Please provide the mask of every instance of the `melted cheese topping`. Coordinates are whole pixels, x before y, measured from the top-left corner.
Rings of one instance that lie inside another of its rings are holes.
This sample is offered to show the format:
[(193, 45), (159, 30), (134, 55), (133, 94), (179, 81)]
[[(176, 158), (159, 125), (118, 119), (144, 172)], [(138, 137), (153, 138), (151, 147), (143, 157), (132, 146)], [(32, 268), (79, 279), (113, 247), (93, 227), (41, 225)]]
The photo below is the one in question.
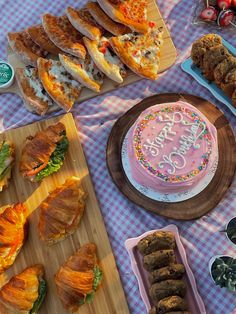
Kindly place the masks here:
[(122, 43), (125, 47), (130, 55), (136, 63), (144, 65), (151, 62), (153, 66), (158, 66), (161, 45), (163, 44), (162, 35), (162, 29), (151, 29), (148, 33), (144, 35), (136, 33), (126, 34), (119, 37)]
[(138, 0), (140, 1), (132, 0), (121, 0), (118, 5), (118, 9), (124, 16), (126, 18), (140, 23), (148, 21), (147, 20), (147, 0)]
[(45, 90), (39, 78), (36, 73), (35, 69), (33, 68), (26, 68), (24, 72), (25, 75), (28, 79), (30, 86), (34, 91), (35, 95), (39, 98), (48, 103), (49, 106), (52, 106), (53, 104), (52, 100), (50, 99)]

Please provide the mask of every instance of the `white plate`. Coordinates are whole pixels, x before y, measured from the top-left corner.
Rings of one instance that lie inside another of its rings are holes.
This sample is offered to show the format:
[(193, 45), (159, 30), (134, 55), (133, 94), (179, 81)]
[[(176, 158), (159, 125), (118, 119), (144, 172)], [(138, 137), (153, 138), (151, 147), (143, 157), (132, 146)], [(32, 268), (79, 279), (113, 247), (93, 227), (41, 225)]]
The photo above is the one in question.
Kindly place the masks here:
[[(206, 88), (212, 93), (214, 97), (224, 104), (231, 110), (234, 115), (236, 115), (236, 108), (233, 106), (232, 101), (229, 97), (225, 95), (223, 91), (213, 82), (209, 82), (202, 74), (201, 70), (196, 66), (193, 63), (192, 59), (188, 57), (188, 59), (184, 61), (181, 65), (182, 70), (187, 73), (191, 75), (198, 83)], [(235, 56), (236, 56), (236, 48), (223, 39), (222, 38), (222, 42), (225, 47)]]

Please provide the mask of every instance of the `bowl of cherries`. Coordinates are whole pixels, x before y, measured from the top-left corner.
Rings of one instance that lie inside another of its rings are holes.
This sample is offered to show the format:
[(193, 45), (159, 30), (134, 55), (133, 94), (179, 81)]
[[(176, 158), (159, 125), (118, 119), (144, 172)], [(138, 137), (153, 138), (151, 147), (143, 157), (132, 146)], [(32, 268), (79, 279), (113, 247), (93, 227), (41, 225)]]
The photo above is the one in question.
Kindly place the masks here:
[(200, 13), (200, 19), (206, 22), (212, 23), (216, 23), (218, 26), (222, 27), (226, 27), (231, 25), (235, 27), (236, 27), (235, 21), (236, 9), (236, 0), (206, 0), (205, 5), (203, 9)]

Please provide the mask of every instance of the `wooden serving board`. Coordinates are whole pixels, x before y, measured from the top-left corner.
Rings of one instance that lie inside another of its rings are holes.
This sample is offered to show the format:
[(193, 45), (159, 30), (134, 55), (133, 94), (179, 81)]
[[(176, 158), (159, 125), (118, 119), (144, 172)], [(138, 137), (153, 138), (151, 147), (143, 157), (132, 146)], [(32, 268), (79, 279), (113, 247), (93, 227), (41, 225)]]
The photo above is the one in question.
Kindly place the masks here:
[[(87, 165), (72, 114), (68, 114), (58, 117), (32, 124), (16, 129), (11, 130), (5, 133), (0, 135), (0, 140), (4, 138), (11, 140), (16, 144), (16, 160), (9, 188), (4, 191), (0, 194), (0, 206), (17, 202), (25, 202), (29, 212), (29, 225), (30, 225), (28, 238), (12, 267), (0, 276), (0, 287), (12, 276), (20, 272), (25, 268), (36, 263), (42, 263), (45, 267), (48, 290), (46, 298), (41, 308), (40, 313), (45, 314), (64, 314), (69, 312), (64, 310), (56, 293), (54, 281), (54, 276), (58, 269), (66, 260), (70, 256), (82, 245), (89, 242), (93, 242), (97, 245), (98, 255), (104, 275), (101, 288), (97, 292), (93, 304), (81, 306), (79, 314), (128, 314), (129, 311), (117, 268), (103, 220), (96, 197)], [(73, 235), (61, 242), (50, 247), (48, 247), (39, 240), (37, 227), (39, 215), (37, 208), (42, 201), (47, 197), (48, 193), (66, 180), (69, 176), (77, 176), (81, 178), (84, 187), (88, 193), (85, 212), (80, 224), (76, 231)], [(32, 183), (22, 178), (19, 173), (19, 163), (21, 151), (24, 142), (27, 136), (36, 134), (36, 132), (60, 121), (66, 126), (67, 134), (69, 141), (69, 149), (63, 166), (58, 172), (48, 177), (40, 184), (36, 183)]]
[[(150, 21), (155, 21), (158, 27), (163, 27), (164, 33), (163, 40), (164, 38), (164, 43), (161, 49), (160, 63), (159, 72), (160, 73), (166, 70), (174, 64), (176, 59), (177, 52), (168, 30), (162, 17), (155, 0), (148, 0), (148, 17)], [(143, 79), (130, 71), (128, 71), (128, 76), (124, 80), (123, 84), (119, 84), (107, 78), (105, 78), (103, 86), (101, 92), (98, 94), (86, 88), (83, 89), (77, 103), (80, 103), (86, 100), (116, 89), (130, 84), (138, 81)], [(11, 49), (8, 49), (8, 62), (12, 65), (14, 69), (19, 68), (26, 67), (16, 56)], [(0, 89), (0, 93), (13, 93), (22, 96), (15, 80), (13, 85), (6, 89)], [(57, 111), (61, 108), (56, 108)]]
[[(144, 208), (165, 217), (174, 219), (185, 220), (200, 218), (214, 208), (220, 201), (232, 183), (236, 168), (236, 143), (234, 134), (228, 121), (224, 115), (216, 106), (204, 99), (196, 96), (184, 94), (162, 94), (149, 97), (145, 99), (125, 113), (122, 117), (118, 119), (113, 128), (110, 135), (107, 146), (107, 163), (110, 174), (116, 184), (123, 194), (132, 201)], [(175, 102), (179, 100), (186, 101), (194, 106), (204, 114), (213, 125), (217, 128), (218, 140), (219, 160), (216, 172), (212, 180), (204, 190), (195, 196), (187, 200), (175, 203), (171, 203), (156, 201), (147, 197), (141, 193), (129, 182), (122, 165), (121, 152), (123, 141), (128, 131), (141, 113), (147, 108), (157, 104), (161, 104), (169, 102)]]

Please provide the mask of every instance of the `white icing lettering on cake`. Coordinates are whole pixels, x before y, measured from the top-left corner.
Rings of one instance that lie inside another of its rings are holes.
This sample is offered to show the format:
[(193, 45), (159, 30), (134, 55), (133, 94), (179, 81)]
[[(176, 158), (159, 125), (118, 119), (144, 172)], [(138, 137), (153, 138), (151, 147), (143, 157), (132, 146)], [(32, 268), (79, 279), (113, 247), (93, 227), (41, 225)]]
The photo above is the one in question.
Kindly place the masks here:
[[(167, 164), (171, 166), (171, 168), (167, 170), (169, 174), (174, 174), (177, 168), (178, 169), (183, 169), (186, 165), (186, 160), (182, 154), (178, 152), (172, 152), (168, 155), (170, 156), (164, 155), (163, 156), (163, 161), (161, 161), (158, 165), (160, 169), (164, 168), (164, 164)], [(182, 161), (182, 165), (180, 162), (176, 161), (173, 160), (174, 157), (178, 157)]]

